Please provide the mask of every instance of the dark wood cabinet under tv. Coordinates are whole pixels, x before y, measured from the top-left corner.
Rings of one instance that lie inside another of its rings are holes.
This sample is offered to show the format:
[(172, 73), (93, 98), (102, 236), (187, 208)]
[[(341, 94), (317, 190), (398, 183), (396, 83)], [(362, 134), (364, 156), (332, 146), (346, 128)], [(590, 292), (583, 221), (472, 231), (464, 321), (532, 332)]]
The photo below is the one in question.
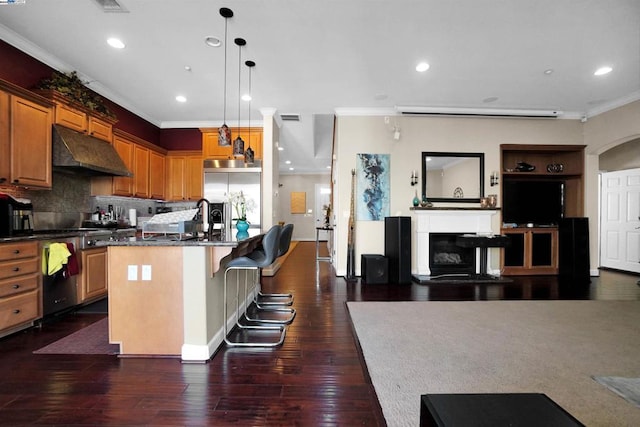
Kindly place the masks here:
[[(543, 145), (521, 144), (501, 144), (502, 183), (501, 202), (503, 219), (501, 232), (511, 236), (511, 246), (502, 251), (501, 264), (504, 275), (513, 275), (558, 274), (558, 238), (557, 227), (549, 224), (523, 223), (505, 225), (504, 211), (508, 209), (504, 188), (521, 182), (526, 186), (528, 182), (553, 183), (563, 183), (563, 203), (564, 217), (582, 217), (584, 213), (584, 145)], [(530, 166), (536, 167), (532, 170), (525, 170)]]

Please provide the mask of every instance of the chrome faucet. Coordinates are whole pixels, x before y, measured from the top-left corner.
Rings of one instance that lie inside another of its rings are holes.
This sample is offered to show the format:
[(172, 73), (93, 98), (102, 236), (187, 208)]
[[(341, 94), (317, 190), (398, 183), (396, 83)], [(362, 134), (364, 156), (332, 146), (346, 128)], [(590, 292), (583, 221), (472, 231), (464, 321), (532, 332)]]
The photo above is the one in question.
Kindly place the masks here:
[(211, 219), (210, 210), (210, 203), (207, 199), (203, 198), (197, 201), (196, 208), (201, 210), (203, 203), (206, 204), (206, 208), (203, 214), (201, 211), (200, 215), (203, 222), (203, 229), (206, 225), (207, 229), (207, 237), (209, 238), (212, 236), (213, 226)]

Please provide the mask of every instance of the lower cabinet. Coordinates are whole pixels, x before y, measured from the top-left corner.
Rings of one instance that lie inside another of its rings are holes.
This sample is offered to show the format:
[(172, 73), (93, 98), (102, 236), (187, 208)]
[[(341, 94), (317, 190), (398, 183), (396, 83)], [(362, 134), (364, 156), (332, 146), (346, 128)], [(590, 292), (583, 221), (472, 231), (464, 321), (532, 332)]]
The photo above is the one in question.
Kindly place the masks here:
[(107, 247), (87, 249), (80, 251), (81, 273), (78, 285), (78, 302), (82, 304), (90, 301), (96, 299), (106, 296), (108, 291), (107, 284), (108, 280), (107, 267)]
[(0, 244), (0, 336), (7, 335), (21, 329), (32, 325), (34, 321), (41, 317), (41, 300), (40, 296), (42, 276), (39, 270), (40, 261), (37, 242), (20, 242), (16, 243)]
[(502, 234), (509, 236), (510, 245), (501, 251), (502, 275), (553, 275), (558, 274), (558, 230), (554, 227), (544, 227), (542, 228), (507, 228), (501, 230)]

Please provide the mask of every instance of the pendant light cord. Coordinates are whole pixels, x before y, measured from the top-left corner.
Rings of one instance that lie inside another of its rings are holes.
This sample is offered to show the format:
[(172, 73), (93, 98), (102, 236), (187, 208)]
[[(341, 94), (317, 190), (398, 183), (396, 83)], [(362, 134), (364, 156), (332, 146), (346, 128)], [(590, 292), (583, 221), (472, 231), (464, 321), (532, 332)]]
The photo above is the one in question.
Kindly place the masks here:
[(223, 114), (223, 124), (226, 124), (226, 108), (227, 92), (227, 88), (226, 84), (227, 80), (227, 28), (228, 18), (225, 17), (225, 30), (224, 53), (224, 79)]

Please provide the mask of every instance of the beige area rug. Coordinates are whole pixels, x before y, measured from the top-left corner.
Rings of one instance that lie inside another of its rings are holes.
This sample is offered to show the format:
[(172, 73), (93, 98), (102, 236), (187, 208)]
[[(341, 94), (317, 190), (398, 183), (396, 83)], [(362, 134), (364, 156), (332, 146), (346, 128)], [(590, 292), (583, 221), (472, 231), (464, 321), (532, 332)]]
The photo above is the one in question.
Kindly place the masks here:
[(419, 424), (420, 395), (430, 393), (544, 393), (587, 426), (640, 426), (640, 409), (593, 380), (592, 376), (639, 377), (640, 373), (640, 301), (475, 301), (471, 302), (349, 302), (348, 307), (363, 354), (388, 426), (415, 426)]

